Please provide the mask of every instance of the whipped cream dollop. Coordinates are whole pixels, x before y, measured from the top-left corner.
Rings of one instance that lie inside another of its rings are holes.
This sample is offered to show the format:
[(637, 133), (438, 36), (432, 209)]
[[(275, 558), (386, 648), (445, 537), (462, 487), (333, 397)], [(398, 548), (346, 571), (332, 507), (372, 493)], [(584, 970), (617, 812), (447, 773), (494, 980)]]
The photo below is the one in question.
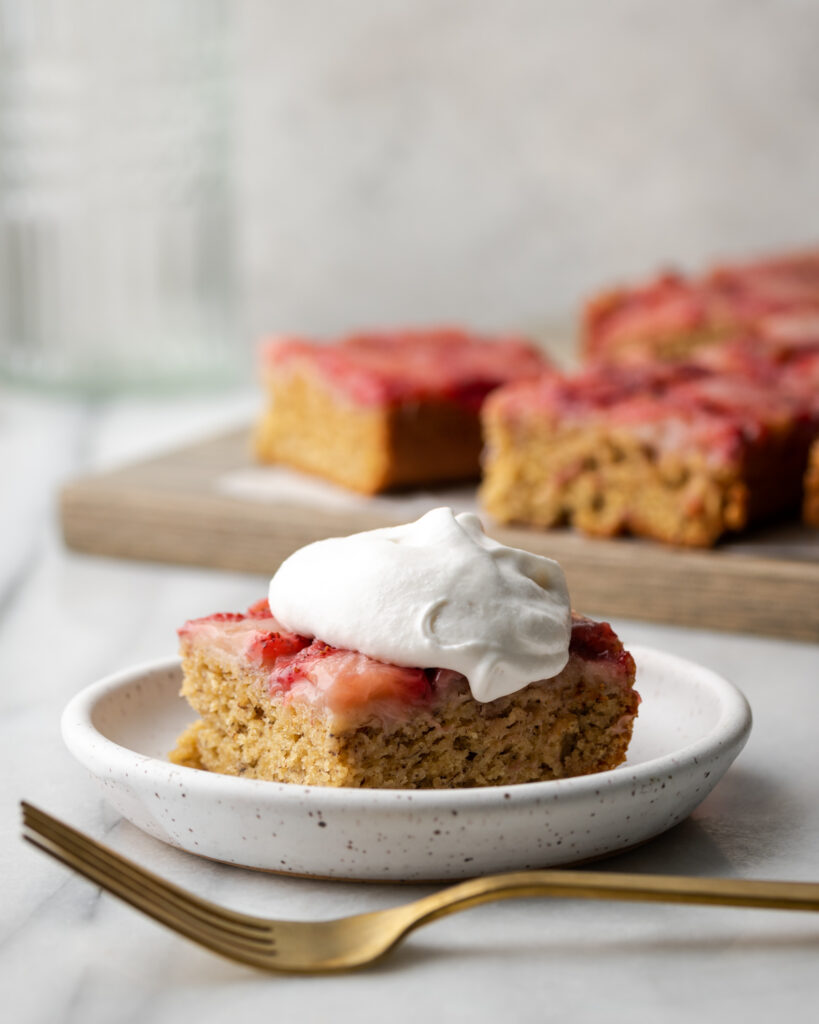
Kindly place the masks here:
[(555, 560), (499, 544), (484, 534), (479, 518), (471, 513), (454, 514), (450, 508), (436, 508), (413, 523), (319, 541), (302, 548), (285, 560), (270, 582), (269, 601), (272, 614), (286, 630), (321, 639), (332, 646), (355, 650), (382, 661), (409, 667), (450, 669), (466, 676), (474, 699), (484, 702), (515, 692), (532, 682), (555, 676), (567, 663), (571, 629), (571, 609), (564, 572)]

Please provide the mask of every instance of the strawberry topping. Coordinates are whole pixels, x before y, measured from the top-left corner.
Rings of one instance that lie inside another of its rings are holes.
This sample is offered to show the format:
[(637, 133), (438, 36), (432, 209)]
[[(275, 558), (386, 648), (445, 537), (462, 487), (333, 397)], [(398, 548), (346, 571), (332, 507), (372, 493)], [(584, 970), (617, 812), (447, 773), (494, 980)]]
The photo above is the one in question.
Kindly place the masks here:
[(260, 630), (250, 634), (250, 640), (245, 650), (246, 655), (251, 664), (273, 668), (279, 658), (298, 653), (310, 643), (310, 639), (298, 635), (285, 632), (264, 631)]
[(598, 662), (603, 660), (617, 664), (624, 672), (633, 673), (634, 665), (632, 656), (624, 647), (609, 623), (591, 620), (575, 613), (572, 619), (572, 631), (570, 645), (570, 655), (586, 660)]
[(407, 704), (419, 703), (429, 698), (433, 692), (426, 674), (421, 668), (407, 668), (383, 663), (358, 652), (334, 648), (316, 639), (293, 657), (278, 663), (271, 674), (269, 682), (271, 694), (278, 692), (300, 692), (308, 687), (315, 688), (331, 710), (338, 712), (349, 711), (360, 706), (386, 701)]
[(261, 619), (272, 618), (272, 614), (270, 608), (267, 597), (256, 602), (249, 607), (246, 613), (246, 618), (259, 618)]
[(487, 394), (496, 387), (511, 380), (536, 376), (549, 366), (548, 360), (535, 345), (520, 337), (506, 336), (484, 337), (452, 327), (357, 334), (330, 345), (295, 337), (272, 338), (265, 343), (262, 353), (263, 364), (279, 369), (289, 366), (308, 365), (359, 403), (374, 406), (429, 400), (449, 401), (477, 412)]
[[(323, 641), (288, 632), (272, 617), (266, 600), (255, 603), (246, 613), (218, 613), (188, 622), (179, 630), (184, 649), (195, 643), (215, 645), (238, 659), (244, 659), (264, 672), (270, 694), (313, 701), (341, 714), (370, 709), (389, 716), (400, 712), (400, 708), (432, 701), (435, 694), (463, 680), (459, 673), (444, 669), (399, 666), (382, 662), (356, 651), (336, 648)], [(592, 661), (603, 660), (616, 663), (625, 673), (633, 664), (608, 623), (599, 623), (574, 615), (570, 650), (573, 656)]]

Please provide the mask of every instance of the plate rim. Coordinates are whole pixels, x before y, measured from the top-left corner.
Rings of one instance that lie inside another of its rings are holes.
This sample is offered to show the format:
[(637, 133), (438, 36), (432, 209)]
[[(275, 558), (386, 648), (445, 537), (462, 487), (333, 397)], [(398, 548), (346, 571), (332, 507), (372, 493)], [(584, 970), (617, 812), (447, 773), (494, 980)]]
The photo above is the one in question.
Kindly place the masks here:
[(666, 663), (678, 671), (694, 671), (704, 678), (719, 699), (720, 715), (708, 732), (675, 750), (650, 759), (583, 776), (518, 784), (454, 789), (383, 789), (315, 786), (236, 777), (183, 766), (128, 748), (108, 738), (93, 724), (92, 715), (97, 704), (107, 696), (138, 682), (141, 676), (162, 672), (178, 672), (182, 664), (178, 656), (149, 660), (109, 674), (79, 691), (70, 699), (60, 718), (62, 740), (74, 758), (95, 776), (103, 770), (111, 777), (116, 769), (132, 769), (135, 761), (144, 769), (156, 766), (166, 777), (169, 771), (199, 788), (204, 785), (217, 797), (220, 790), (233, 800), (269, 796), (286, 801), (321, 800), (329, 809), (341, 803), (353, 810), (375, 807), (386, 811), (397, 803), (414, 802), (419, 810), (449, 809), (455, 804), (465, 809), (476, 805), (486, 809), (494, 803), (508, 805), (509, 800), (541, 802), (551, 796), (590, 796), (626, 777), (636, 783), (699, 761), (727, 749), (734, 750), (734, 757), (743, 749), (752, 728), (753, 715), (746, 697), (736, 685), (708, 667), (675, 654), (640, 644), (628, 645), (638, 667), (637, 689), (641, 662)]

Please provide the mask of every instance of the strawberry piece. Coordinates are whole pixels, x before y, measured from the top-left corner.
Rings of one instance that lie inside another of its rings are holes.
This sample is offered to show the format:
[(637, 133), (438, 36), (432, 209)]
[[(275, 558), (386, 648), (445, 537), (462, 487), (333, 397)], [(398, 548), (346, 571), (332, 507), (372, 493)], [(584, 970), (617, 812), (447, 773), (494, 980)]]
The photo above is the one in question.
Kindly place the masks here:
[(249, 618), (256, 618), (263, 619), (273, 617), (270, 608), (267, 598), (263, 598), (250, 606), (247, 611), (246, 616)]
[(296, 654), (311, 643), (310, 639), (293, 633), (266, 631), (259, 630), (249, 634), (249, 641), (245, 650), (245, 655), (251, 663), (267, 668), (273, 668), (278, 659)]
[(301, 681), (306, 681), (320, 691), (328, 707), (333, 711), (342, 712), (375, 702), (418, 703), (430, 697), (432, 691), (428, 678), (422, 669), (397, 666), (378, 661), (358, 652), (334, 648), (318, 640), (303, 649), (293, 658), (276, 668), (270, 680), (271, 692), (291, 689)]
[(634, 665), (632, 656), (624, 647), (609, 623), (590, 620), (577, 614), (573, 614), (570, 647), (571, 655), (593, 662), (606, 661), (616, 664), (626, 673), (634, 673)]

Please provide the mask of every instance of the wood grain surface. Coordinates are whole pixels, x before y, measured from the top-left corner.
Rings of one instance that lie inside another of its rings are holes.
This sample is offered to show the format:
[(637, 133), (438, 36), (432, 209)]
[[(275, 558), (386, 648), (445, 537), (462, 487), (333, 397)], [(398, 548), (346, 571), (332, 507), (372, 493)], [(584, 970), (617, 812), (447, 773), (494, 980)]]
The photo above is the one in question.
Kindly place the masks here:
[[(384, 513), (384, 502), (360, 503), (358, 507), (328, 507), (286, 499), (250, 500), (245, 496), (226, 493), (219, 485), (225, 475), (251, 465), (248, 435), (243, 431), (224, 435), (139, 463), (69, 483), (61, 493), (60, 508), (63, 536), (68, 547), (91, 554), (210, 567), (270, 575), (285, 557), (300, 546), (317, 539), (390, 524), (398, 520)], [(500, 527), (488, 522), (487, 531), (500, 541), (559, 559), (566, 572), (575, 608), (600, 617), (619, 616), (690, 626), (819, 641), (819, 534), (797, 529), (780, 541), (761, 534), (709, 551), (678, 550), (636, 539), (601, 540), (585, 538), (571, 531)]]

